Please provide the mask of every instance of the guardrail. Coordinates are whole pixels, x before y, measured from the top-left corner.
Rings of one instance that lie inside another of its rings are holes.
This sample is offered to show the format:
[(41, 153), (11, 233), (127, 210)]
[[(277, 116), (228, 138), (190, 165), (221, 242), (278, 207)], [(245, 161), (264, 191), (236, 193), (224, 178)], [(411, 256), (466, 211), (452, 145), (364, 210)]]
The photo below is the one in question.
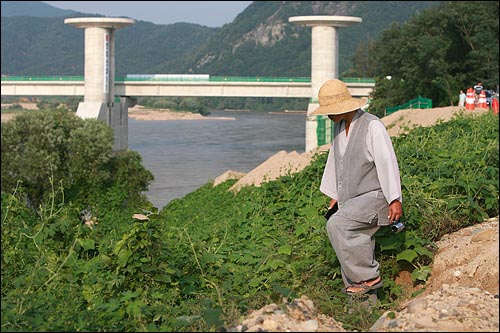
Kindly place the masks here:
[(84, 76), (2, 76), (0, 81), (84, 81)]
[(393, 107), (389, 107), (385, 109), (385, 116), (386, 116), (400, 110), (405, 109), (423, 109), (432, 108), (432, 101), (433, 100), (419, 96), (417, 98), (413, 99), (408, 102), (404, 104)]
[(318, 117), (317, 115), (317, 128), (316, 132), (317, 136), (317, 144), (318, 146), (322, 146), (328, 143), (331, 143), (333, 139), (333, 125), (332, 127), (333, 122), (328, 118), (328, 116), (319, 115)]
[[(208, 82), (299, 82), (303, 83), (312, 81), (309, 77), (276, 77), (258, 76), (254, 77), (238, 76), (212, 76), (208, 78)], [(1, 81), (84, 81), (84, 76), (2, 76)], [(116, 77), (114, 81), (198, 81), (207, 81), (207, 78), (187, 77), (168, 78), (138, 77), (131, 78), (123, 77)], [(346, 83), (365, 83), (374, 84), (376, 80), (369, 78), (341, 78), (339, 79)]]

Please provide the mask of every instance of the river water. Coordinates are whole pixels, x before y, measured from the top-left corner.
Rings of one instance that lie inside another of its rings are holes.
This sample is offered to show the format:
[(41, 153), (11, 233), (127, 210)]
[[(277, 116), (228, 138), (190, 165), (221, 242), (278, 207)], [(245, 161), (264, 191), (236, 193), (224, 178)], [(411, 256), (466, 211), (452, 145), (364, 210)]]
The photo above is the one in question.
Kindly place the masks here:
[(229, 117), (235, 119), (229, 120), (208, 119), (198, 120), (184, 120), (146, 121), (129, 118), (128, 141), (129, 149), (136, 151), (141, 155), (143, 166), (154, 174), (155, 179), (146, 194), (155, 207), (161, 209), (172, 200), (183, 197), (229, 170), (247, 173), (281, 150), (303, 153), (305, 149), (305, 123), (306, 115), (301, 113), (273, 114), (266, 112), (240, 111), (213, 111), (209, 117)]

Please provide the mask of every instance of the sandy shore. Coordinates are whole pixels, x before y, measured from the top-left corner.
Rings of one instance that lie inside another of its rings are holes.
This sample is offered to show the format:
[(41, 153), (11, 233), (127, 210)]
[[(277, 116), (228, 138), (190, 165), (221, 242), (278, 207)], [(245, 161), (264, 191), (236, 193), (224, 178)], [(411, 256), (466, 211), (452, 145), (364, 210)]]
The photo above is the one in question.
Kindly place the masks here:
[[(143, 107), (145, 106), (137, 105), (132, 108), (129, 108), (128, 113), (129, 118), (132, 118), (138, 120), (147, 120), (145, 121), (154, 120), (235, 120), (235, 117), (225, 117), (203, 116), (201, 114), (189, 112), (175, 112), (168, 109), (150, 109)], [(10, 120), (15, 117), (15, 113), (1, 113), (1, 122), (5, 122)]]
[(138, 120), (235, 120), (235, 117), (222, 117), (202, 116), (201, 114), (188, 112), (177, 112), (171, 111), (167, 109), (157, 109), (159, 110), (148, 109), (139, 105), (137, 105), (132, 108), (129, 108), (128, 113), (129, 118), (132, 118)]

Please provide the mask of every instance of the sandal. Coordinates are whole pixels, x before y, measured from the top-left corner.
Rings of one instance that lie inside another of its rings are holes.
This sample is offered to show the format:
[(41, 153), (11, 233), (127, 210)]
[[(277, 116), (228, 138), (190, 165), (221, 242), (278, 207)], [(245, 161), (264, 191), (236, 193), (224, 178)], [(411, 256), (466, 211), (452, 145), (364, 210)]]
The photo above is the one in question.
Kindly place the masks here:
[[(366, 281), (356, 284), (354, 284), (348, 287), (343, 288), (342, 291), (344, 294), (351, 295), (361, 295), (373, 290), (377, 289), (383, 286), (383, 282), (381, 278), (379, 276), (379, 281), (371, 286), (367, 283), (371, 281)], [(347, 290), (350, 288), (355, 288), (360, 290), (358, 291), (351, 291)]]

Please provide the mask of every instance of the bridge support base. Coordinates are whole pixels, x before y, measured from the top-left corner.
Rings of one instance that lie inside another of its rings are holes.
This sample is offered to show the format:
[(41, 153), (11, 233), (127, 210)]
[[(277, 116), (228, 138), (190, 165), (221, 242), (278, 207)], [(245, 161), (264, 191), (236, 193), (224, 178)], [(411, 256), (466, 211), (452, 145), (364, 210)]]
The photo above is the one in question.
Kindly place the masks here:
[(113, 151), (122, 151), (128, 149), (128, 107), (131, 107), (135, 105), (137, 101), (135, 98), (125, 97), (121, 97), (114, 103), (90, 102), (80, 102), (77, 111), (77, 115), (83, 119), (96, 119), (104, 122), (113, 129), (114, 133)]

